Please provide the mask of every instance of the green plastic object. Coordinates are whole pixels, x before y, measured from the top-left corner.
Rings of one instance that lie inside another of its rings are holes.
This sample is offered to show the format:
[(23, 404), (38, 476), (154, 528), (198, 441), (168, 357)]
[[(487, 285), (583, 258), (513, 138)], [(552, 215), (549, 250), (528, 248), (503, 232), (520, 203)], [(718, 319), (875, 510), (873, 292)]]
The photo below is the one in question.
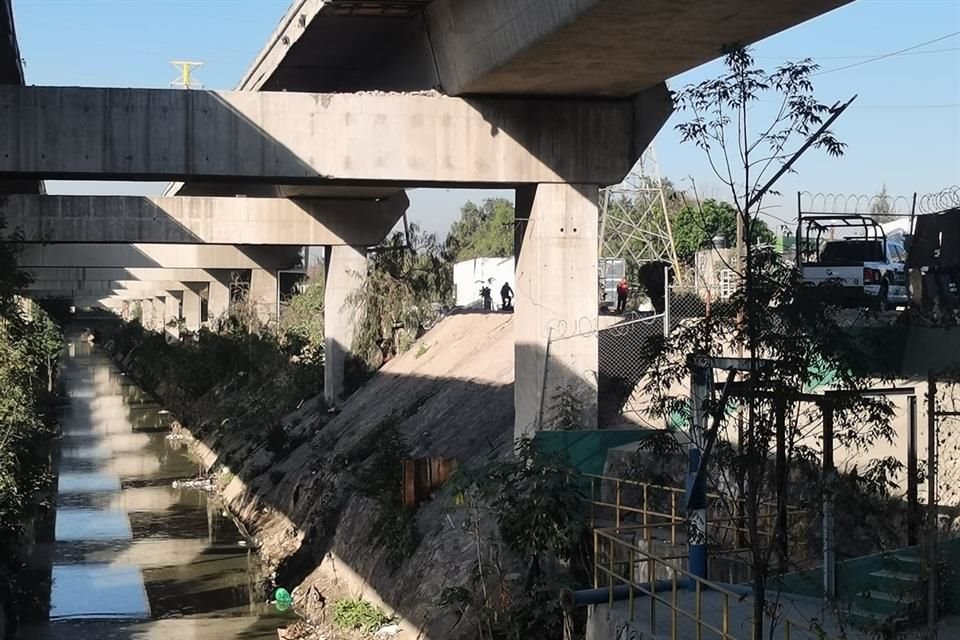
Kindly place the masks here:
[(281, 587), (276, 589), (274, 593), (274, 603), (277, 610), (283, 612), (291, 608), (293, 601), (291, 594), (285, 589)]

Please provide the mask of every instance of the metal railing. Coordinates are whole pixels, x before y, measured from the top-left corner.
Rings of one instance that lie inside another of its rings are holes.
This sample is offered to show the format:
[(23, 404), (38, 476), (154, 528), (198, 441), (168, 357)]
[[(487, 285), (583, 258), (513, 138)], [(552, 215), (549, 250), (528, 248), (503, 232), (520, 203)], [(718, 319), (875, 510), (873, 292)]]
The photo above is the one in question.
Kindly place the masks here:
[[(753, 612), (753, 602), (746, 596), (690, 573), (676, 563), (677, 558), (661, 558), (607, 530), (594, 529), (594, 588), (606, 586), (609, 594), (609, 607), (614, 608), (614, 587), (627, 587), (627, 610), (631, 623), (636, 621), (638, 599), (645, 598), (644, 606), (649, 606), (648, 623), (650, 636), (702, 640), (704, 633), (715, 634), (722, 640), (736, 640), (744, 636), (733, 635), (730, 604), (745, 603), (750, 612), (748, 620), (751, 638), (756, 621)], [(767, 613), (764, 617), (770, 619), (771, 629), (780, 628), (767, 633), (767, 638), (827, 638), (826, 634), (813, 623), (802, 623), (783, 615), (771, 615)], [(710, 620), (706, 609), (711, 609), (716, 615), (715, 604), (705, 607), (704, 596), (708, 591), (719, 595), (720, 605), (718, 620)], [(665, 607), (670, 618), (668, 625), (669, 635), (665, 637), (657, 622), (658, 605)], [(692, 603), (683, 603), (681, 595), (685, 592), (693, 594)], [(667, 575), (665, 579), (658, 579), (658, 575)], [(681, 636), (681, 626), (686, 628)]]
[[(590, 527), (620, 532), (647, 527), (646, 535), (652, 538), (654, 528), (669, 529), (669, 544), (677, 545), (679, 539), (678, 532), (685, 532), (687, 524), (681, 505), (685, 489), (660, 485), (633, 480), (593, 474), (583, 474), (590, 482), (590, 492), (588, 500), (590, 507)], [(745, 549), (748, 532), (739, 515), (732, 512), (730, 502), (740, 502), (741, 513), (745, 513), (744, 501), (737, 501), (717, 493), (708, 493), (708, 536), (714, 543), (723, 541), (726, 535), (732, 534), (734, 545), (724, 550), (729, 553)], [(761, 503), (761, 512), (758, 517), (761, 527), (758, 534), (769, 542), (775, 534), (773, 525), (777, 518), (776, 503)], [(795, 531), (807, 515), (804, 509), (791, 508), (787, 510), (788, 522), (788, 531)], [(605, 510), (612, 512), (605, 522), (599, 523), (598, 516)], [(605, 499), (605, 493), (612, 497)]]

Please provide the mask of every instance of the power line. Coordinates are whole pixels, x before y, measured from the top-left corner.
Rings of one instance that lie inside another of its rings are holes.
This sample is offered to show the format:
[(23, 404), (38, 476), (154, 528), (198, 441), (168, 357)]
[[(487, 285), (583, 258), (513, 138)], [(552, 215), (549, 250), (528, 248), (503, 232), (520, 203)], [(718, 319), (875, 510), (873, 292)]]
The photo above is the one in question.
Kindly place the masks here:
[[(786, 56), (757, 56), (757, 59), (764, 60), (790, 60), (800, 58), (810, 58), (816, 60), (861, 60), (869, 58), (878, 58), (889, 54), (862, 54), (860, 55), (826, 56), (820, 55)], [(921, 51), (905, 52), (899, 55), (908, 56), (912, 56), (943, 53), (960, 51), (960, 47), (951, 47), (947, 48), (934, 49)]]
[(858, 109), (877, 109), (881, 110), (888, 109), (928, 109), (951, 108), (960, 108), (960, 103), (947, 103), (945, 104), (928, 104), (906, 105), (859, 105), (855, 107)]
[(813, 74), (815, 76), (823, 75), (852, 68), (891, 57), (902, 55), (908, 52), (940, 41), (960, 35), (960, 30), (931, 40), (896, 51), (884, 54), (871, 58), (839, 67), (823, 71)]

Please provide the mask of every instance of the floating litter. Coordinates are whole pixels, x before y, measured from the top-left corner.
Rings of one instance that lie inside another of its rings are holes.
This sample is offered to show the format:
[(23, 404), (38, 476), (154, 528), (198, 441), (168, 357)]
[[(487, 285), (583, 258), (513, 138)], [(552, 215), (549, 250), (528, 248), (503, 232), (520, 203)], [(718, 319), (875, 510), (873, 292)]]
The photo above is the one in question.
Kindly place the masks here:
[(293, 599), (290, 593), (285, 589), (281, 587), (276, 589), (274, 593), (274, 604), (276, 609), (281, 612), (287, 611), (292, 605)]

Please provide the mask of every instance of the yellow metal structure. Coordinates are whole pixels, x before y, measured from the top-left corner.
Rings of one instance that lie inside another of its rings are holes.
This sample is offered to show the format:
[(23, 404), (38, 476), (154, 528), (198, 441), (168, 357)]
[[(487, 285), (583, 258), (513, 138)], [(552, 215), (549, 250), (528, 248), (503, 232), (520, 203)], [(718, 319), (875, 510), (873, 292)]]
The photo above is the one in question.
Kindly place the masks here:
[(180, 73), (179, 77), (170, 82), (170, 87), (177, 87), (185, 89), (203, 89), (202, 83), (194, 82), (192, 76), (193, 72), (203, 65), (203, 62), (185, 61), (171, 61), (171, 64), (178, 69)]
[[(738, 640), (744, 631), (731, 629), (731, 604), (742, 608), (750, 598), (692, 574), (683, 566), (688, 556), (678, 549), (665, 553), (657, 552), (657, 545), (662, 550), (685, 544), (686, 522), (681, 510), (683, 489), (606, 476), (587, 474), (590, 484), (589, 504), (591, 526), (593, 530), (594, 587), (609, 589), (609, 606), (614, 607), (614, 587), (630, 585), (627, 606), (630, 620), (635, 621), (637, 598), (647, 598), (643, 605), (650, 607), (647, 620), (651, 637), (662, 637), (664, 625), (657, 626), (658, 608), (669, 617), (669, 638), (718, 638), (722, 640)], [(726, 559), (737, 562), (740, 554), (747, 550), (741, 546), (746, 534), (741, 523), (731, 514), (731, 501), (713, 492), (709, 495), (708, 522), (711, 540), (726, 536), (731, 544), (716, 551)], [(813, 624), (795, 621), (776, 610), (765, 615), (775, 632), (766, 637), (787, 640), (793, 638), (826, 638)], [(772, 537), (776, 511), (775, 504), (764, 504), (761, 515), (762, 529), (759, 534), (769, 541)], [(795, 531), (805, 526), (805, 512), (800, 509), (789, 509), (790, 530)], [(706, 615), (704, 604), (705, 592), (712, 598), (714, 619)], [(658, 591), (658, 582), (669, 581), (669, 591)], [(720, 614), (717, 620), (717, 593), (720, 599)], [(753, 626), (752, 603), (747, 602), (752, 613), (748, 623)]]

